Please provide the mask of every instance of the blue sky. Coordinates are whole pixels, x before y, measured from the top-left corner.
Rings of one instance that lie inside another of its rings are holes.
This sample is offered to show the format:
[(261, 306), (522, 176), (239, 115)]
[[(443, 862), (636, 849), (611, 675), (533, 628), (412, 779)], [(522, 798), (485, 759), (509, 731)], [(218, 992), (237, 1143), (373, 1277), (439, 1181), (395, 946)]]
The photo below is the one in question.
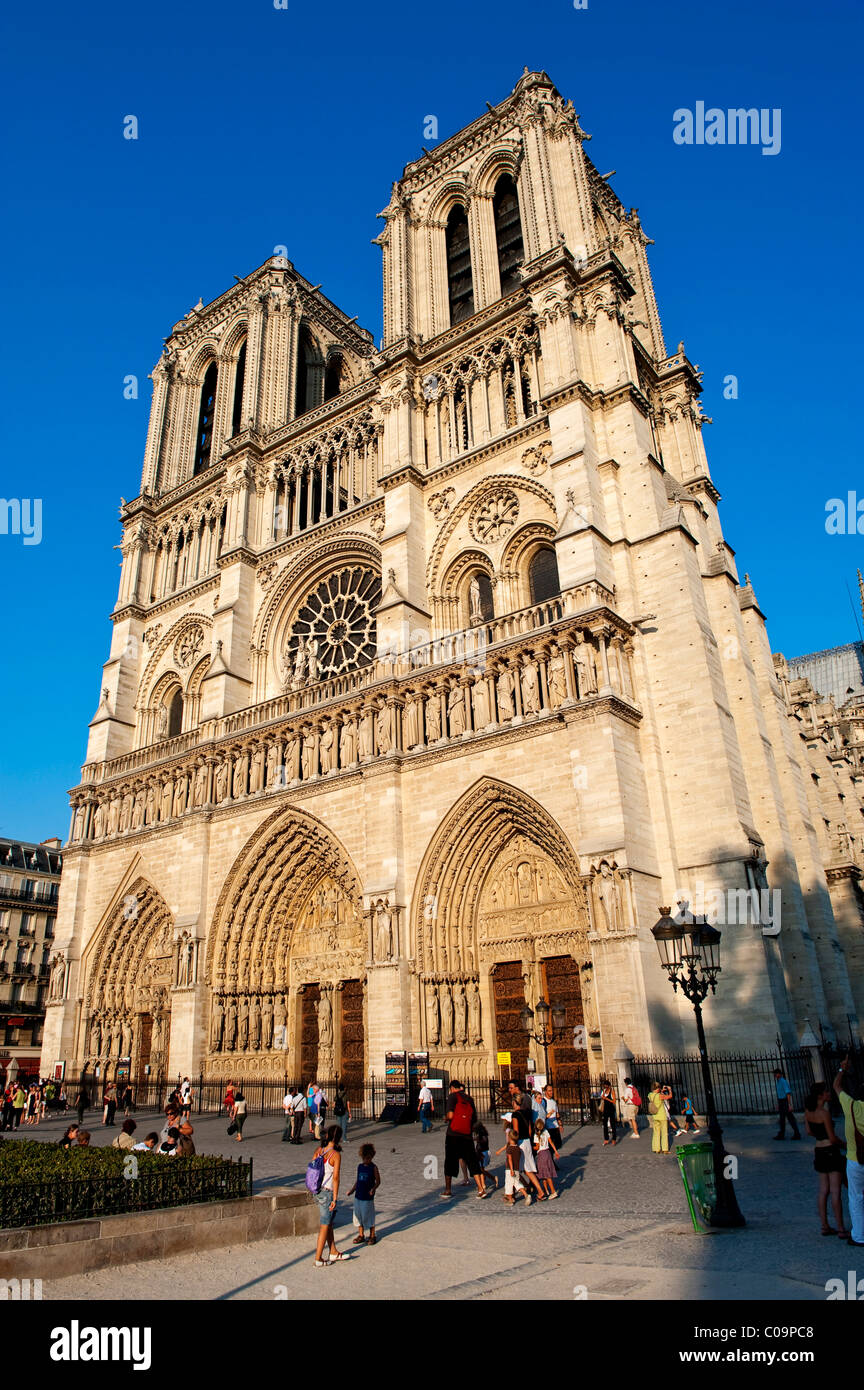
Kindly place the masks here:
[[(173, 324), (200, 298), (208, 301), (284, 244), (297, 268), (380, 338), (380, 250), (370, 244), (393, 179), (421, 150), (424, 118), (436, 115), (442, 140), (509, 93), (525, 66), (546, 69), (593, 135), (588, 152), (656, 242), (650, 253), (667, 345), (681, 340), (705, 373), (706, 441), (726, 535), (757, 590), (774, 648), (791, 656), (858, 636), (846, 589), (864, 562), (862, 537), (825, 535), (826, 500), (864, 487), (853, 402), (859, 397), (861, 14), (855, 3), (654, 3), (556, 0), (455, 3), (299, 6), (276, 10), (271, 0), (65, 5), (50, 1), (28, 9), (19, 3), (5, 21), (2, 94), (6, 214), (0, 225), (4, 279), (2, 497), (42, 498), (42, 543), (0, 534), (0, 585), (7, 619), (0, 685), (4, 733), (0, 784), (0, 833), (35, 840), (68, 831), (66, 789), (76, 783), (98, 697), (118, 579), (119, 499), (138, 493), (150, 395), (148, 375)], [(724, 109), (742, 106), (782, 110), (781, 153), (765, 157), (758, 147), (675, 145), (672, 112), (699, 102)], [(139, 140), (123, 139), (123, 119), (138, 116)], [(124, 377), (139, 378), (139, 399), (124, 400)], [(738, 377), (738, 399), (723, 400), (723, 381)]]

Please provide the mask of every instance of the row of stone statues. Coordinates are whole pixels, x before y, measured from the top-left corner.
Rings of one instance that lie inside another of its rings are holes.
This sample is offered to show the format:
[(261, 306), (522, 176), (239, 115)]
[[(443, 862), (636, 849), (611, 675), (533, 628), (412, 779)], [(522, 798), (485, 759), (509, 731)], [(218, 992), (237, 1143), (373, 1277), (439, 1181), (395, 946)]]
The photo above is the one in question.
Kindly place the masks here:
[(318, 661), (319, 643), (315, 636), (299, 637), (295, 651), (291, 651), (290, 642), (285, 644), (280, 667), (283, 692), (298, 689), (307, 684), (314, 684), (320, 679)]
[(210, 1051), (214, 1053), (253, 1050), (270, 1050), (286, 1025), (287, 1010), (285, 995), (225, 995), (215, 994), (212, 1001), (211, 1014)]
[(477, 981), (445, 980), (427, 981), (425, 988), (426, 1040), (430, 1046), (477, 1046), (482, 1042), (481, 1003)]
[(439, 680), (398, 698), (381, 695), (345, 711), (306, 722), (279, 741), (255, 741), (220, 759), (198, 759), (194, 767), (143, 782), (121, 794), (81, 802), (76, 806), (71, 840), (110, 837), (175, 819), (191, 809), (233, 800), (353, 768), (377, 756), (431, 746), (558, 709), (569, 700), (597, 694), (596, 652), (591, 641), (579, 632), (574, 646), (566, 650), (554, 641), (543, 656), (523, 652), (519, 659)]
[[(92, 1014), (89, 1025), (87, 1055), (94, 1060), (127, 1058), (131, 1057), (135, 1038), (133, 1014), (116, 1011), (96, 1012)], [(161, 1053), (168, 1026), (167, 1012), (160, 1011), (152, 1015), (152, 1026), (150, 1042), (151, 1057)]]

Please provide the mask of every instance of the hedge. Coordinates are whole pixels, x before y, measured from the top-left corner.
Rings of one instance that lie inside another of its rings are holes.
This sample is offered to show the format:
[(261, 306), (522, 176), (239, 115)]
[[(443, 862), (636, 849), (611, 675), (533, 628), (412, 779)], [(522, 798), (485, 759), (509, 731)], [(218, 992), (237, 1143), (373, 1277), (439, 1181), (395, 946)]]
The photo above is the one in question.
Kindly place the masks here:
[(252, 1163), (203, 1154), (180, 1158), (143, 1152), (80, 1146), (65, 1150), (53, 1144), (27, 1140), (0, 1143), (0, 1228), (46, 1223), (228, 1199), (252, 1195)]

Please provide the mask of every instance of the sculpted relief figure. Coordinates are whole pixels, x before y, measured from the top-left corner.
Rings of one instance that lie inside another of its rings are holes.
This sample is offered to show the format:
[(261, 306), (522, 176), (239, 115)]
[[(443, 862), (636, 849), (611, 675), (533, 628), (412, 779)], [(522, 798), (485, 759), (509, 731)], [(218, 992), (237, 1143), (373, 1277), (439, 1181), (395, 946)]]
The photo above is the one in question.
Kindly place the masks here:
[(228, 792), (228, 760), (224, 760), (217, 765), (215, 772), (215, 799), (217, 804), (222, 802), (226, 799)]
[(221, 1051), (224, 1019), (222, 1001), (220, 995), (213, 995), (211, 1018), (210, 1051), (216, 1052)]
[(249, 1034), (249, 1004), (245, 995), (240, 997), (238, 1012), (238, 1050), (244, 1051), (248, 1048)]
[(264, 780), (265, 750), (263, 744), (257, 744), (252, 755), (250, 773), (250, 793), (260, 792), (263, 788)]
[(514, 691), (514, 680), (512, 671), (505, 666), (500, 669), (496, 681), (496, 687), (500, 720), (512, 720), (515, 714)]
[(98, 1016), (94, 1016), (91, 1023), (89, 1049), (90, 1055), (95, 1058), (99, 1058), (101, 1054), (102, 1036), (101, 1023)]
[(233, 799), (238, 799), (246, 795), (248, 783), (249, 757), (247, 752), (243, 751), (235, 761), (233, 775)]
[(359, 753), (360, 761), (364, 761), (372, 757), (373, 751), (373, 711), (368, 707), (364, 707), (360, 717), (359, 728)]
[(548, 665), (548, 685), (551, 704), (556, 709), (562, 705), (567, 698), (565, 663), (564, 655), (557, 643), (552, 643)]
[(300, 781), (300, 740), (298, 736), (292, 734), (286, 741), (284, 752), (284, 777), (289, 785)]
[(163, 782), (160, 795), (160, 820), (165, 821), (171, 818), (173, 803), (174, 790), (173, 781), (169, 778)]
[(318, 1010), (319, 1049), (328, 1050), (332, 1048), (333, 1042), (333, 1030), (332, 1011), (330, 1002), (329, 991), (325, 990), (321, 994), (319, 1001)]
[(597, 694), (597, 677), (592, 648), (589, 642), (585, 639), (584, 634), (577, 634), (573, 657), (576, 669), (579, 697), (584, 697)]
[(305, 639), (301, 637), (298, 642), (295, 657), (293, 675), (293, 681), (295, 688), (301, 686), (304, 681), (306, 673), (306, 650)]
[(65, 957), (59, 953), (54, 956), (51, 968), (49, 997), (53, 1000), (61, 1000), (63, 995), (66, 967)]
[(473, 693), (474, 728), (478, 730), (482, 730), (488, 727), (491, 721), (487, 680), (481, 676), (474, 682)]
[(155, 824), (157, 820), (157, 802), (156, 787), (152, 780), (148, 785), (146, 794), (145, 805), (145, 824), (149, 826)]
[(408, 696), (404, 710), (404, 729), (405, 747), (410, 750), (422, 742), (421, 720), (422, 716), (422, 703), (420, 698), (412, 691)]
[(236, 1031), (237, 1023), (237, 1007), (235, 999), (232, 995), (228, 1000), (225, 1010), (225, 1030), (224, 1051), (233, 1051), (235, 1046)]
[(522, 706), (524, 715), (540, 713), (540, 704), (538, 674), (536, 663), (531, 659), (527, 659), (522, 666), (521, 675)]
[(426, 1020), (427, 1042), (432, 1046), (437, 1046), (439, 1041), (439, 1009), (437, 988), (435, 984), (428, 984), (426, 995)]
[(445, 982), (440, 985), (441, 1036), (441, 1043), (449, 1047), (453, 1042), (454, 1014), (453, 1005), (449, 985)]
[(200, 807), (204, 805), (207, 791), (208, 769), (206, 764), (202, 762), (196, 768), (194, 780), (194, 794), (193, 798), (195, 808)]
[(104, 833), (105, 823), (105, 815), (103, 803), (101, 801), (97, 803), (93, 819), (93, 837), (97, 839), (102, 837)]
[(478, 623), (482, 622), (481, 597), (480, 585), (478, 577), (475, 574), (470, 581), (469, 590), (469, 621), (472, 625)]
[(462, 737), (466, 730), (466, 713), (464, 701), (464, 691), (457, 681), (451, 687), (447, 699), (450, 738)]
[(376, 959), (380, 961), (391, 961), (393, 954), (392, 918), (387, 903), (383, 900), (379, 900), (375, 908), (376, 926)]
[(157, 740), (162, 741), (168, 738), (168, 708), (164, 704), (159, 707), (157, 715)]
[(141, 828), (144, 822), (145, 810), (145, 794), (143, 790), (139, 790), (135, 796), (131, 816), (131, 828), (134, 830)]
[(377, 745), (379, 755), (383, 755), (391, 751), (392, 741), (390, 711), (385, 700), (382, 699), (378, 705), (375, 717), (375, 729)]
[(441, 737), (440, 706), (440, 697), (436, 688), (430, 691), (426, 704), (426, 720), (427, 740), (430, 744), (439, 741)]
[(185, 773), (177, 778), (174, 785), (174, 790), (172, 810), (172, 814), (176, 817), (183, 815), (186, 809), (188, 788), (188, 779)]
[(334, 751), (335, 735), (332, 725), (328, 721), (325, 725), (321, 735), (319, 746), (321, 765), (321, 774), (325, 775), (334, 769)]
[(306, 647), (306, 654), (308, 678), (308, 683), (312, 684), (318, 681), (319, 677), (318, 662), (318, 657), (319, 643), (314, 637), (310, 637), (307, 642)]
[(132, 817), (133, 798), (131, 793), (127, 792), (122, 798), (119, 829), (122, 834), (128, 831), (131, 825)]
[(607, 860), (603, 860), (595, 877), (598, 899), (601, 907), (604, 927), (607, 932), (615, 932), (621, 930), (622, 922), (620, 890), (615, 877), (613, 868)]
[(456, 1043), (464, 1044), (467, 1040), (468, 1024), (467, 1001), (464, 986), (460, 983), (454, 990), (455, 997), (454, 1002), (454, 1034)]
[(307, 726), (303, 732), (302, 745), (302, 777), (305, 782), (317, 776), (318, 769), (317, 746), (317, 734)]
[(253, 996), (250, 1006), (250, 1015), (249, 1038), (250, 1046), (256, 1050), (260, 1049), (261, 1037), (261, 1024), (260, 1003), (257, 996)]
[(131, 1021), (128, 1016), (124, 1016), (121, 1027), (120, 1050), (120, 1056), (124, 1058), (131, 1057), (132, 1047), (132, 1028)]
[(86, 806), (80, 803), (75, 810), (74, 825), (72, 839), (77, 842), (83, 837), (86, 812)]
[(268, 1051), (273, 1046), (273, 1000), (271, 995), (265, 995), (261, 1004), (261, 1048)]
[(339, 737), (339, 755), (340, 765), (343, 769), (353, 766), (356, 762), (356, 727), (353, 717), (348, 716), (341, 726)]
[(482, 1039), (481, 1018), (481, 1004), (479, 992), (476, 984), (472, 981), (469, 987), (468, 1007), (469, 1019), (469, 1038), (471, 1045), (475, 1046), (479, 1045)]
[(119, 826), (121, 801), (119, 797), (115, 797), (110, 803), (108, 817), (108, 824), (107, 828), (108, 834), (113, 836), (117, 833)]

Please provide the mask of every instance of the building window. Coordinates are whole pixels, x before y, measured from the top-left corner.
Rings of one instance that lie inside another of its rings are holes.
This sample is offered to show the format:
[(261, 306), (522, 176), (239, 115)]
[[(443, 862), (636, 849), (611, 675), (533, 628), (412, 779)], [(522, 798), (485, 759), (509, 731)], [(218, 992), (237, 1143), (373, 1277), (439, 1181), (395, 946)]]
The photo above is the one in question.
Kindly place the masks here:
[(324, 394), (325, 401), (335, 398), (340, 394), (343, 369), (343, 360), (341, 354), (335, 353), (328, 358), (325, 375)]
[(537, 604), (559, 596), (560, 586), (556, 556), (553, 548), (545, 546), (536, 551), (529, 564), (529, 580), (531, 603)]
[(468, 219), (464, 207), (457, 204), (450, 213), (446, 229), (446, 256), (451, 326), (462, 322), (474, 313), (474, 299)]
[(524, 256), (523, 240), (518, 200), (515, 184), (508, 174), (498, 180), (494, 197), (493, 205), (498, 257), (498, 261), (502, 298), (520, 288), (521, 282), (518, 267)]
[(238, 355), (235, 374), (231, 432), (232, 437), (238, 434), (242, 427), (242, 411), (246, 363), (246, 340), (244, 339)]
[(208, 368), (202, 384), (196, 444), (194, 471), (196, 475), (205, 470), (210, 465), (213, 433), (218, 375), (217, 363), (213, 361)]
[(306, 325), (301, 325), (298, 343), (297, 371), (295, 399), (295, 417), (302, 415), (321, 403), (321, 386), (322, 362), (311, 335)]
[(177, 689), (171, 699), (168, 711), (168, 738), (179, 735), (182, 731), (183, 715), (183, 697), (181, 689)]

